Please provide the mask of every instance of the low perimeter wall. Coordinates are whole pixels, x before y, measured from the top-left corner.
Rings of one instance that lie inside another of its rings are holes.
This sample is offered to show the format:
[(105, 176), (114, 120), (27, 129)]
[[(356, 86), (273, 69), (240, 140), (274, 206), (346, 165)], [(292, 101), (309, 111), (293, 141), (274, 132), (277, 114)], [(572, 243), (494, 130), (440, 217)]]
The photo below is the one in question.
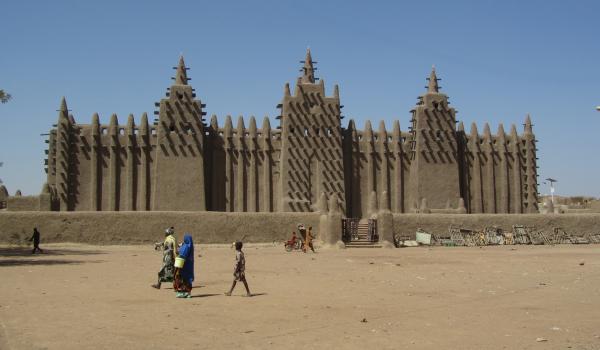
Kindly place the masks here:
[(319, 213), (237, 213), (215, 212), (57, 212), (16, 212), (2, 211), (0, 215), (0, 243), (20, 244), (30, 237), (35, 226), (40, 231), (42, 242), (76, 242), (96, 244), (134, 244), (161, 241), (164, 237), (164, 230), (173, 225), (179, 237), (185, 232), (190, 232), (196, 243), (229, 243), (240, 239), (246, 234), (245, 242), (270, 242), (289, 238), (297, 223), (304, 223), (307, 227), (312, 225), (315, 230), (319, 227)]
[[(283, 241), (290, 236), (298, 222), (313, 227), (315, 232), (319, 234), (319, 213), (237, 213), (215, 212), (47, 212), (18, 212), (0, 211), (0, 243), (25, 244), (25, 239), (30, 237), (33, 227), (38, 227), (42, 235), (42, 242), (76, 242), (96, 244), (125, 244), (148, 243), (158, 241), (164, 236), (164, 229), (173, 225), (179, 234), (190, 232), (198, 243), (228, 243), (246, 236), (245, 242), (262, 242)], [(418, 227), (430, 233), (446, 233), (451, 224), (475, 230), (490, 226), (497, 226), (506, 231), (512, 231), (512, 225), (526, 225), (550, 233), (554, 227), (561, 227), (571, 234), (600, 233), (600, 214), (559, 214), (553, 215), (531, 214), (515, 214), (511, 215), (493, 214), (402, 214), (393, 216), (393, 233), (413, 236)]]
[(414, 237), (416, 229), (420, 228), (429, 233), (447, 233), (450, 225), (454, 225), (473, 230), (480, 230), (488, 226), (496, 226), (508, 232), (512, 232), (512, 225), (518, 225), (533, 226), (538, 230), (548, 233), (552, 233), (555, 227), (562, 227), (567, 233), (578, 236), (581, 236), (587, 233), (600, 233), (600, 213), (595, 213), (585, 214), (468, 214), (460, 215), (436, 214), (418, 215), (414, 214), (398, 215), (394, 215), (394, 233), (400, 233)]

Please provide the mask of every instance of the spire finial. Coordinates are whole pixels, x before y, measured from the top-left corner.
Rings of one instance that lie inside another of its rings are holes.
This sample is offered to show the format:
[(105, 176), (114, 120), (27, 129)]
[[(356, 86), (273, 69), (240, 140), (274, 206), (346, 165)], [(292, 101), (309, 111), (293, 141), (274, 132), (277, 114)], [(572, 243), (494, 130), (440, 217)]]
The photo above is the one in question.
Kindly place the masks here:
[(433, 64), (432, 69), (430, 75), (430, 76), (427, 80), (429, 81), (428, 86), (428, 92), (432, 92), (436, 93), (440, 91), (439, 90), (438, 81), (441, 79), (438, 79), (436, 75), (435, 67)]
[(65, 97), (64, 96), (61, 98), (61, 102), (60, 105), (58, 112), (59, 112), (59, 121), (62, 120), (68, 121), (69, 119), (69, 112), (66, 101)]
[(315, 83), (315, 79), (314, 72), (315, 71), (314, 64), (317, 62), (313, 62), (311, 54), (310, 47), (307, 48), (306, 56), (304, 61), (300, 62), (305, 64), (301, 70), (303, 74), (300, 79), (301, 84), (302, 83)]
[(66, 112), (64, 113), (68, 114), (68, 109), (66, 101), (66, 98), (64, 96), (61, 98), (60, 111), (61, 112)]
[(529, 134), (533, 133), (532, 126), (532, 124), (531, 119), (529, 114), (527, 114), (524, 126), (524, 132), (528, 134)]
[(183, 55), (181, 55), (179, 59), (179, 62), (177, 67), (175, 67), (176, 71), (176, 75), (173, 79), (175, 80), (175, 85), (187, 85), (187, 83), (190, 79), (187, 76), (187, 72), (186, 72), (188, 68), (186, 68)]

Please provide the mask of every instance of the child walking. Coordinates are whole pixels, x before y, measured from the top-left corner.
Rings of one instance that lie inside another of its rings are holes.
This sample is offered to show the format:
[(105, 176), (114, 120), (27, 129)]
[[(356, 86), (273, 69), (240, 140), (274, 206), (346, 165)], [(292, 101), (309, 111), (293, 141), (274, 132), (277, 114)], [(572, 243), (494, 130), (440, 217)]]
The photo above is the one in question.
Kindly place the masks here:
[(244, 254), (242, 251), (243, 244), (240, 240), (235, 243), (236, 253), (236, 261), (233, 274), (234, 278), (232, 285), (229, 291), (224, 294), (230, 297), (235, 287), (237, 282), (239, 281), (243, 282), (247, 293), (246, 296), (251, 298), (252, 294), (250, 292), (245, 276), (245, 259)]

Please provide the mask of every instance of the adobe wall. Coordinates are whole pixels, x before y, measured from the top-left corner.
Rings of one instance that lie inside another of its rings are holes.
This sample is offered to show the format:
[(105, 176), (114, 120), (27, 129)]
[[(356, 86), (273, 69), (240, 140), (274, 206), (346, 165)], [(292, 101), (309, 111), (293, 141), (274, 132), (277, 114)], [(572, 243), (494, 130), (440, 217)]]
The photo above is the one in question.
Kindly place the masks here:
[(567, 233), (580, 236), (586, 233), (600, 233), (600, 214), (596, 213), (588, 213), (584, 214), (550, 214), (546, 215), (536, 214), (426, 214), (410, 214), (394, 215), (394, 234), (398, 233), (414, 236), (418, 227), (429, 233), (448, 233), (448, 228), (451, 224), (474, 230), (479, 230), (489, 226), (497, 226), (501, 228), (505, 231), (512, 231), (512, 225), (516, 225), (535, 226), (536, 229), (548, 233), (552, 233), (554, 227), (562, 227)]
[[(174, 226), (179, 234), (190, 231), (198, 243), (228, 243), (247, 235), (246, 242), (263, 242), (282, 241), (289, 237), (296, 224), (301, 222), (308, 226), (312, 226), (318, 235), (320, 213), (238, 213), (216, 212), (15, 212), (2, 211), (0, 215), (0, 243), (27, 243), (23, 240), (29, 237), (34, 226), (40, 228), (43, 242), (77, 242), (97, 244), (107, 244), (148, 243), (160, 240), (166, 227)], [(431, 233), (446, 233), (451, 224), (472, 229), (482, 229), (486, 226), (495, 225), (509, 232), (515, 224), (533, 226), (548, 233), (552, 232), (554, 227), (561, 227), (571, 234), (600, 233), (600, 213), (549, 215), (527, 214), (393, 214), (393, 232), (414, 236), (417, 227)]]
[(229, 243), (248, 235), (244, 242), (263, 242), (282, 241), (290, 237), (297, 224), (301, 222), (318, 230), (319, 224), (319, 213), (237, 213), (215, 212), (34, 212), (5, 212), (0, 212), (0, 243), (26, 243), (24, 239), (29, 238), (34, 227), (38, 227), (42, 235), (42, 242), (77, 242), (97, 244), (131, 244), (149, 243), (161, 240), (164, 236), (164, 229), (173, 225), (179, 235), (189, 231), (193, 236), (196, 243)]
[(40, 210), (40, 203), (39, 196), (11, 196), (6, 199), (7, 205), (7, 211), (36, 211)]

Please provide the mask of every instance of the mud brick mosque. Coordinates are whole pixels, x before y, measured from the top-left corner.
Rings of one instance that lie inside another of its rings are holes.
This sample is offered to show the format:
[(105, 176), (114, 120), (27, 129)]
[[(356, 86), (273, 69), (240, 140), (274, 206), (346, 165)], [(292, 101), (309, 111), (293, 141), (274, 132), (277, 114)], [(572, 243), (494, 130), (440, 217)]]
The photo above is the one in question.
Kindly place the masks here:
[(263, 118), (260, 129), (254, 116), (245, 121), (241, 116), (234, 125), (231, 116), (225, 116), (222, 126), (215, 115), (205, 122), (205, 106), (191, 86), (183, 57), (179, 61), (173, 83), (162, 100), (155, 104), (157, 119), (152, 123), (144, 113), (137, 124), (131, 114), (123, 125), (115, 114), (111, 116), (108, 124), (102, 124), (97, 114), (92, 115), (90, 124), (77, 123), (62, 99), (56, 126), (49, 133), (47, 156), (47, 181), (38, 199), (39, 210), (68, 211), (215, 211), (238, 212), (310, 212), (319, 210), (319, 200), (337, 204), (346, 217), (368, 217), (375, 207), (388, 208), (393, 213), (538, 213), (536, 146), (531, 120), (527, 115), (522, 134), (513, 124), (507, 134), (501, 123), (494, 135), (487, 123), (480, 134), (475, 123), (467, 133), (462, 122), (457, 122), (455, 109), (449, 105), (448, 96), (440, 92), (435, 69), (431, 71), (426, 92), (420, 96), (411, 114), (408, 131), (401, 131), (399, 120), (387, 127), (384, 122), (374, 127), (369, 120), (360, 130), (351, 119), (344, 127), (339, 87), (335, 85), (331, 94), (326, 94), (324, 81), (315, 77), (315, 64), (308, 49), (298, 80), (292, 87), (286, 83), (280, 104), (279, 126), (272, 128), (268, 117)]

